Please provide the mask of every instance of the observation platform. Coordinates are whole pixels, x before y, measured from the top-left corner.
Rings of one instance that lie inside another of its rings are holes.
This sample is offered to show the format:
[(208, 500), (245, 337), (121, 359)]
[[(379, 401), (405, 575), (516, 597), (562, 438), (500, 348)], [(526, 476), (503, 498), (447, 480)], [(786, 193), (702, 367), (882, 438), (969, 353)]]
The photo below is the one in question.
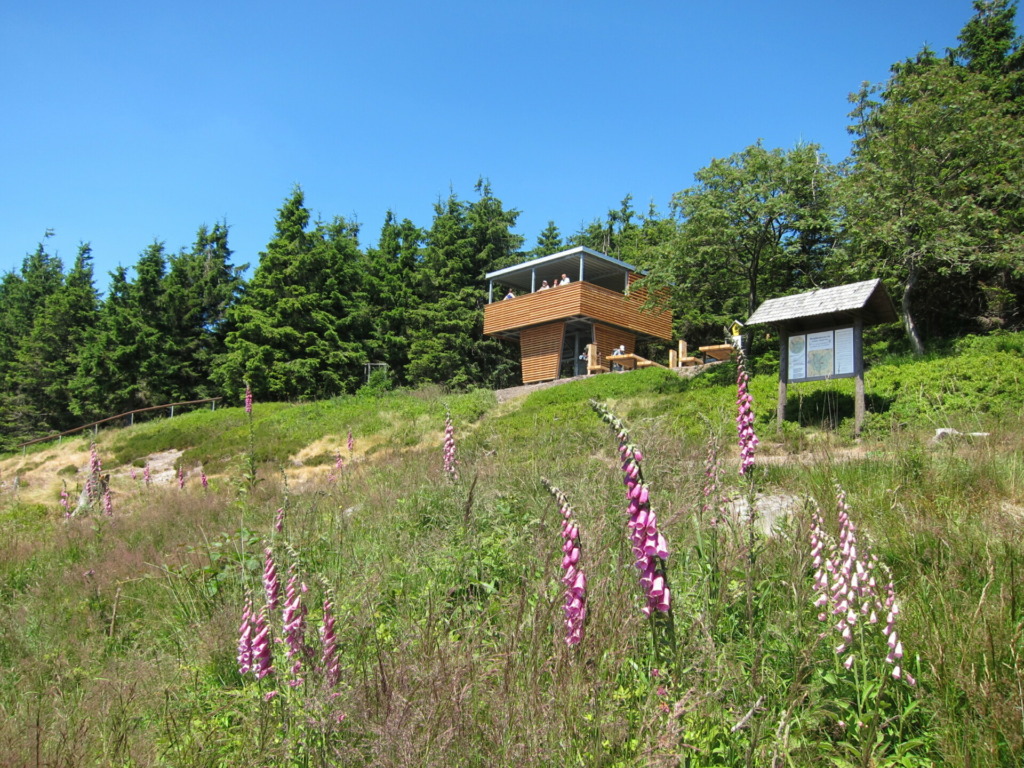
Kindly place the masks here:
[[(489, 302), (484, 309), (484, 335), (520, 342), (523, 384), (586, 374), (588, 366), (587, 345), (595, 345), (599, 358), (606, 359), (616, 348), (623, 347), (627, 355), (634, 355), (638, 340), (672, 340), (672, 313), (665, 308), (643, 309), (649, 295), (645, 289), (631, 287), (644, 274), (628, 263), (579, 245), (575, 248), (488, 273)], [(515, 296), (496, 300), (496, 287), (499, 295)]]

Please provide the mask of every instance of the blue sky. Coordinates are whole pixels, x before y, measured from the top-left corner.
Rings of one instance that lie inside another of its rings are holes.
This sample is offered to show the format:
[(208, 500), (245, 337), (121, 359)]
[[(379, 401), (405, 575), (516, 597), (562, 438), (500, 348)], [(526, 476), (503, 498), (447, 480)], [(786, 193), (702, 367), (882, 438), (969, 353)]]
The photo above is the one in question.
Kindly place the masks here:
[(387, 209), (428, 228), (434, 203), (452, 189), (462, 199), (474, 199), (475, 180), (485, 176), (506, 207), (521, 210), (518, 229), (531, 248), (549, 219), (569, 235), (632, 194), (639, 211), (652, 202), (665, 212), (672, 194), (691, 185), (694, 172), (761, 139), (770, 148), (815, 141), (836, 162), (849, 153), (847, 96), (865, 81), (884, 81), (890, 65), (928, 45), (943, 52), (973, 13), (970, 0), (780, 0), (774, 3), (721, 0), (455, 2), (221, 2), (131, 3), (114, 0), (92, 3), (41, 0), (0, 4), (0, 272), (16, 269), (49, 228), (56, 232), (46, 246), (70, 264), (81, 240), (92, 243), (99, 288), (116, 265), (132, 266), (145, 246), (159, 239), (173, 252), (190, 244), (199, 225), (227, 221), (234, 262), (254, 264), (272, 234), (277, 210), (296, 183), (303, 186), (309, 208), (326, 219), (339, 215), (361, 222), (361, 243), (374, 243)]

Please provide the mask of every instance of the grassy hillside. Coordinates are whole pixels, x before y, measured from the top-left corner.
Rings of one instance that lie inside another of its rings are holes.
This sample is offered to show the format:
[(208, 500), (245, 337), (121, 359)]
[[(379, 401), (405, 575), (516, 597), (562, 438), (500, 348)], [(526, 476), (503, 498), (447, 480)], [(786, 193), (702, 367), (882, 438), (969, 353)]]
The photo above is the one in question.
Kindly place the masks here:
[[(1023, 338), (1006, 335), (966, 341), (946, 357), (879, 363), (866, 377), (871, 415), (863, 438), (853, 440), (851, 382), (791, 386), (787, 424), (774, 424), (776, 378), (762, 374), (751, 379), (760, 444), (752, 479), (737, 474), (735, 365), (723, 365), (689, 382), (659, 370), (591, 377), (499, 404), (489, 391), (447, 396), (438, 390), (364, 395), (309, 404), (256, 403), (250, 416), (242, 408), (197, 412), (74, 440), (0, 458), (0, 765), (109, 766), (649, 766), (1019, 766), (1024, 758), (1024, 541)], [(629, 542), (619, 438), (590, 405), (599, 400), (625, 423), (669, 553), (663, 566), (672, 590), (671, 613), (648, 617)], [(566, 493), (586, 578), (586, 620), (579, 645), (566, 645), (563, 517), (542, 476)], [(444, 470), (442, 446), (446, 409), (454, 426), (457, 480)], [(269, 651), (274, 671), (262, 677), (238, 670), (242, 624), (252, 627), (242, 664), (261, 669)], [(818, 553), (837, 566), (824, 593), (816, 579)], [(933, 443), (935, 427), (991, 433)], [(844, 490), (850, 524), (840, 529), (836, 484)], [(273, 571), (279, 592), (274, 609), (266, 607)], [(872, 576), (880, 604), (867, 601)], [(257, 640), (264, 612), (267, 644)]]

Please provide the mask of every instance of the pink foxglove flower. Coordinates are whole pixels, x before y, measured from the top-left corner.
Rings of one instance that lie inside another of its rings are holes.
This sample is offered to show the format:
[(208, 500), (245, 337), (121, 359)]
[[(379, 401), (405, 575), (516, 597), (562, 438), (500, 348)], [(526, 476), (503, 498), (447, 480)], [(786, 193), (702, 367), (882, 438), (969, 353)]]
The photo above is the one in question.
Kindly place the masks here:
[(268, 546), (265, 550), (265, 565), (263, 575), (263, 581), (266, 597), (268, 607), (272, 610), (277, 609), (280, 597), (280, 585), (273, 557), (273, 552)]
[(587, 614), (586, 597), (586, 577), (580, 562), (582, 550), (578, 524), (574, 520), (573, 511), (564, 493), (546, 480), (542, 481), (559, 504), (559, 508), (563, 518), (561, 533), (563, 540), (561, 566), (564, 572), (562, 579), (564, 585), (565, 643), (571, 647), (581, 642)]
[[(868, 546), (860, 546), (857, 535), (857, 527), (852, 520), (844, 491), (837, 487), (837, 505), (840, 530), (838, 541), (833, 540), (823, 531), (823, 520), (819, 512), (812, 513), (810, 533), (812, 563), (816, 568), (814, 588), (817, 595), (814, 606), (827, 609), (818, 616), (823, 622), (830, 617), (839, 617), (833, 629), (840, 634), (842, 641), (835, 649), (836, 654), (842, 654), (855, 643), (852, 629), (863, 616), (868, 626), (878, 625), (878, 614), (885, 611), (887, 618), (881, 633), (889, 650), (884, 661), (893, 666), (892, 675), (894, 679), (904, 679), (911, 687), (917, 682), (899, 666), (905, 652), (896, 627), (896, 620), (899, 610), (892, 581), (886, 586), (884, 600), (880, 592), (878, 582), (874, 574), (876, 567), (888, 571)], [(854, 664), (855, 656), (851, 653), (842, 664), (848, 669)]]
[(335, 618), (333, 612), (333, 606), (329, 598), (325, 598), (323, 605), (323, 617), (321, 629), (321, 666), (325, 679), (329, 686), (333, 687), (338, 684), (340, 677), (340, 664), (337, 651), (337, 639), (335, 633)]
[(246, 387), (244, 405), (245, 411), (247, 415), (251, 416), (252, 412), (253, 402), (253, 396), (251, 388), (248, 382), (246, 382)]
[(257, 679), (261, 679), (273, 673), (273, 662), (272, 641), (270, 635), (270, 627), (267, 618), (267, 610), (264, 606), (257, 615), (251, 631), (252, 635), (251, 647), (252, 651), (251, 660), (251, 669)]
[(253, 655), (253, 608), (251, 596), (247, 595), (241, 623), (239, 628), (238, 657), (239, 670), (240, 674), (245, 675), (252, 669)]
[(95, 442), (90, 445), (90, 473), (93, 475), (98, 477), (102, 471), (102, 465)]
[(201, 485), (204, 490), (208, 489), (208, 479), (203, 468), (201, 468), (201, 474), (200, 478), (201, 482)]
[(183, 490), (185, 486), (186, 479), (183, 467), (179, 466), (177, 474), (177, 478), (179, 489)]
[(443, 468), (446, 475), (453, 481), (458, 481), (458, 475), (456, 454), (455, 431), (450, 412), (446, 411), (443, 456)]
[(285, 593), (285, 601), (282, 612), (282, 628), (283, 638), (287, 648), (286, 657), (292, 661), (291, 672), (292, 678), (289, 682), (290, 687), (296, 687), (303, 682), (301, 675), (302, 659), (306, 655), (304, 642), (306, 625), (306, 610), (301, 600), (301, 594), (306, 591), (304, 584), (300, 588), (297, 570), (294, 565), (290, 569), (290, 574)]
[(754, 431), (753, 399), (748, 390), (749, 376), (746, 370), (745, 357), (741, 349), (738, 356), (737, 395), (738, 414), (736, 419), (740, 446), (740, 467), (739, 474), (744, 475), (752, 469), (755, 463), (754, 454), (759, 441)]
[(656, 514), (651, 507), (649, 486), (644, 482), (641, 465), (642, 453), (631, 443), (629, 433), (624, 423), (599, 403), (592, 402), (592, 406), (602, 418), (613, 427), (619, 442), (619, 451), (625, 486), (628, 518), (627, 529), (635, 560), (634, 564), (639, 573), (639, 581), (648, 601), (642, 610), (648, 617), (653, 611), (669, 614), (671, 610), (671, 592), (666, 574), (666, 563), (669, 553), (665, 537), (658, 531)]
[(147, 462), (144, 466), (143, 474), (146, 487), (150, 486), (152, 481), (149, 462)]
[(715, 527), (721, 522), (719, 518), (722, 504), (719, 492), (721, 481), (721, 464), (718, 454), (718, 443), (715, 435), (709, 435), (707, 453), (705, 459), (705, 483), (702, 490), (703, 498), (701, 509), (702, 520), (706, 517), (710, 526)]
[(350, 458), (353, 454), (354, 450), (354, 441), (353, 434), (351, 429), (349, 429), (348, 434), (347, 445), (350, 456)]
[(66, 481), (62, 481), (62, 488), (60, 496), (60, 503), (64, 511), (65, 517), (70, 517), (72, 513), (71, 508), (69, 495), (67, 491)]
[(284, 521), (284, 507), (278, 509), (275, 519), (274, 526), (275, 530), (279, 533), (283, 531)]

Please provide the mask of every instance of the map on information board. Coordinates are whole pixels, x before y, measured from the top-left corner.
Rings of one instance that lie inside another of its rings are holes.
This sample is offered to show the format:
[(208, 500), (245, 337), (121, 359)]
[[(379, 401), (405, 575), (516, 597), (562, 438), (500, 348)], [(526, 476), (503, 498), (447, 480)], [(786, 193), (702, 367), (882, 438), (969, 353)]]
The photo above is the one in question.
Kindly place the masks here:
[(790, 380), (806, 378), (806, 335), (789, 336), (789, 358), (788, 362), (789, 376)]
[(787, 380), (791, 382), (849, 376), (854, 375), (854, 335), (852, 327), (848, 327), (805, 334), (791, 335), (788, 340), (788, 367)]

